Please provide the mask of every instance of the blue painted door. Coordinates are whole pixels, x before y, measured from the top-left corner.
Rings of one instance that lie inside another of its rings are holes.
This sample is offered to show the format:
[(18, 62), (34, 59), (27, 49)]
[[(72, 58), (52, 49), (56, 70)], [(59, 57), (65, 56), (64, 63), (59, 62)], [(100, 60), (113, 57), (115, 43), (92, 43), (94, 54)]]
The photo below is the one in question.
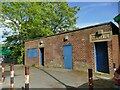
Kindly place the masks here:
[(72, 65), (72, 46), (70, 45), (64, 45), (63, 48), (64, 60), (64, 68), (67, 69), (72, 69), (73, 68)]
[(44, 48), (40, 48), (40, 63), (43, 67), (44, 65)]
[(108, 59), (108, 55), (107, 42), (96, 42), (95, 45), (95, 51), (93, 51), (97, 54), (95, 55), (96, 59), (96, 70), (100, 72), (107, 73), (109, 73), (109, 68)]

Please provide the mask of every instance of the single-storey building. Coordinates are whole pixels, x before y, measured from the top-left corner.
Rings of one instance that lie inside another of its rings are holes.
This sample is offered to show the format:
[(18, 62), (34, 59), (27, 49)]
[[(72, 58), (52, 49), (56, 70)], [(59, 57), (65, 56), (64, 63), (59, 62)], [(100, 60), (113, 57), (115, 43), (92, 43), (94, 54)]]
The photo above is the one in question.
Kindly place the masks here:
[(83, 28), (80, 29), (62, 33), (50, 36), (37, 38), (35, 39), (29, 40), (25, 42), (25, 65), (34, 65), (48, 67), (52, 67), (70, 69), (83, 69), (88, 70), (86, 69), (91, 68), (96, 72), (109, 73), (113, 73), (114, 71), (115, 65), (117, 68), (119, 64), (120, 65), (120, 60), (119, 38), (119, 31), (118, 27), (111, 22), (107, 22), (109, 23), (104, 23), (96, 25)]

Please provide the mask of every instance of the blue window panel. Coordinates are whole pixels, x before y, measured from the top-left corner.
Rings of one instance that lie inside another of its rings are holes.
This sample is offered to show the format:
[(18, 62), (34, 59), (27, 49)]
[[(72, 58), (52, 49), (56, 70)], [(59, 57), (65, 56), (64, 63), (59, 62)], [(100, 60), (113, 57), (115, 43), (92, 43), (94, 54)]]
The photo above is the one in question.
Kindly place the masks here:
[(38, 49), (36, 48), (31, 48), (33, 49), (28, 49), (27, 52), (27, 58), (37, 58), (38, 54)]

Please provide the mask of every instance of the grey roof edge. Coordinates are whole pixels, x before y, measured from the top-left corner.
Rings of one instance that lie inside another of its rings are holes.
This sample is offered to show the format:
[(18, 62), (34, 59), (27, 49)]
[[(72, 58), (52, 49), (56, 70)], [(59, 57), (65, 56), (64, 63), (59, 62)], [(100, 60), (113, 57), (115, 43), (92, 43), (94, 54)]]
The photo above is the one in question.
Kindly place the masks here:
[(32, 39), (27, 40), (24, 42), (27, 42), (39, 39), (50, 37), (59, 35), (64, 34), (71, 33), (69, 32), (74, 32), (86, 29), (91, 28), (98, 26), (107, 25), (112, 25), (112, 24), (117, 27), (114, 23), (110, 21), (111, 22), (107, 22), (98, 24), (85, 27), (75, 30), (64, 32), (61, 33), (48, 36), (39, 37)]

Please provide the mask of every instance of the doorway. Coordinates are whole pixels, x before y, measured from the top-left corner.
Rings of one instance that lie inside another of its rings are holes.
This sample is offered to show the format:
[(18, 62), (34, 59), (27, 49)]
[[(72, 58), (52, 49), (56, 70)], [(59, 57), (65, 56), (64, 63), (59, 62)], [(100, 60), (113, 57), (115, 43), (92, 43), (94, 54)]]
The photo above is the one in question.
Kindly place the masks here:
[(96, 62), (96, 71), (105, 73), (109, 73), (109, 68), (108, 55), (107, 42), (95, 42), (95, 46), (94, 50)]
[(44, 65), (44, 48), (40, 48), (40, 63), (43, 67)]

